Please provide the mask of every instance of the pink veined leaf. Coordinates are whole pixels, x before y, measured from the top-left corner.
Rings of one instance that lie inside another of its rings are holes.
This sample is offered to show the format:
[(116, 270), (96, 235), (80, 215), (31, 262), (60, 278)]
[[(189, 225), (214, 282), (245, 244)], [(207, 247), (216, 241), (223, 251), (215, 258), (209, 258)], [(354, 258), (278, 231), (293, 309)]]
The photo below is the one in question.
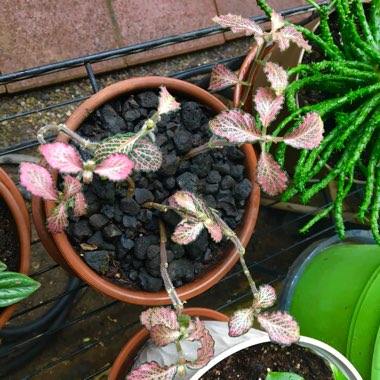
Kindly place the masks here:
[(153, 342), (158, 346), (165, 346), (170, 343), (175, 342), (179, 338), (181, 334), (179, 330), (174, 330), (169, 328), (169, 327), (162, 325), (154, 325), (150, 330), (150, 336)]
[(273, 11), (272, 10), (271, 19), (271, 32), (272, 32), (276, 31), (284, 26), (284, 21), (283, 17), (279, 14)]
[(209, 87), (208, 89), (211, 90), (217, 90), (239, 83), (238, 76), (225, 66), (221, 64), (218, 64), (214, 66), (213, 67), (211, 75)]
[(185, 339), (190, 341), (199, 340), (203, 337), (204, 333), (205, 327), (199, 317), (196, 317), (195, 319), (191, 321), (189, 328), (190, 333), (188, 337)]
[(249, 331), (253, 324), (254, 318), (254, 314), (251, 308), (244, 309), (238, 310), (234, 312), (230, 319), (228, 324), (229, 330), (229, 336), (236, 337), (244, 334)]
[(69, 175), (67, 175), (64, 180), (64, 191), (65, 197), (64, 195), (64, 200), (68, 200), (73, 196), (79, 192), (80, 192), (82, 188), (82, 184), (75, 178)]
[(182, 220), (176, 227), (175, 231), (172, 235), (172, 241), (178, 244), (185, 245), (189, 244), (194, 241), (195, 241), (204, 227), (202, 222), (194, 222), (186, 220)]
[(298, 149), (313, 149), (319, 146), (323, 138), (323, 134), (324, 130), (323, 126), (323, 122), (319, 114), (315, 112), (307, 114), (303, 120), (298, 127), (289, 134), (284, 137), (284, 143)]
[(66, 202), (61, 202), (54, 208), (53, 209), (50, 215), (47, 219), (47, 228), (51, 233), (56, 234), (60, 233), (64, 231), (68, 224), (68, 217), (66, 208), (67, 208)]
[(215, 16), (212, 20), (216, 23), (226, 28), (230, 28), (233, 33), (244, 32), (246, 36), (254, 35), (259, 36), (263, 35), (263, 29), (256, 23), (246, 18), (242, 18), (242, 17), (238, 15), (226, 14), (228, 15)]
[(193, 193), (186, 191), (178, 191), (169, 198), (169, 202), (172, 207), (181, 207), (192, 212), (195, 212), (203, 210), (207, 208), (203, 201), (196, 197)]
[(258, 293), (256, 293), (254, 297), (255, 301), (253, 305), (253, 309), (260, 309), (267, 308), (273, 306), (276, 301), (277, 297), (276, 296), (275, 290), (272, 286), (268, 285), (265, 285), (260, 287)]
[(175, 98), (170, 94), (165, 86), (162, 86), (160, 92), (159, 99), (158, 114), (160, 115), (174, 111), (179, 110), (180, 108), (180, 103), (176, 102)]
[(204, 331), (204, 335), (200, 339), (201, 347), (197, 351), (197, 359), (191, 362), (186, 362), (186, 366), (190, 369), (199, 369), (203, 367), (208, 364), (211, 359), (214, 355), (214, 349), (215, 343), (211, 335), (205, 327)]
[(286, 173), (282, 170), (279, 164), (274, 160), (270, 154), (266, 152), (262, 152), (260, 156), (259, 162), (257, 168), (257, 181), (264, 191), (268, 194), (272, 196), (277, 194), (285, 190), (287, 185), (287, 177)]
[(162, 154), (159, 148), (154, 144), (146, 140), (138, 140), (134, 145), (132, 149), (128, 154), (129, 158), (134, 162), (135, 166), (135, 170), (147, 172), (152, 171), (157, 171), (161, 167), (162, 163)]
[(258, 90), (254, 98), (255, 107), (259, 115), (261, 121), (264, 127), (268, 127), (271, 122), (276, 118), (282, 107), (284, 99), (284, 96), (277, 96), (275, 92), (271, 88), (267, 87), (262, 87), (258, 89)]
[(261, 133), (256, 127), (255, 121), (252, 116), (239, 109), (234, 109), (219, 113), (216, 117), (209, 122), (209, 126), (213, 134), (225, 138), (229, 141), (241, 144), (246, 143), (250, 143), (258, 141), (262, 138)]
[(160, 366), (157, 362), (153, 362), (145, 363), (140, 366), (132, 372), (127, 376), (127, 380), (173, 380), (177, 372), (177, 365), (165, 366)]
[(82, 192), (80, 192), (76, 194), (74, 200), (74, 214), (77, 218), (78, 217), (85, 215), (87, 212), (87, 204), (84, 196)]
[(271, 340), (272, 341), (277, 343), (289, 345), (298, 342), (300, 336), (300, 332), (298, 323), (294, 320), (292, 316), (286, 313), (278, 312), (270, 314), (265, 314), (267, 313), (257, 315), (257, 318), (260, 324), (265, 330), (268, 333)]
[(148, 309), (140, 314), (140, 322), (149, 330), (154, 326), (160, 324), (164, 325), (171, 329), (175, 330), (181, 328), (178, 322), (176, 313), (171, 309), (167, 307), (166, 308), (162, 307), (158, 307), (156, 308), (152, 308)]
[(57, 200), (58, 198), (57, 192), (55, 187), (53, 181), (52, 177), (49, 171), (45, 168), (37, 164), (31, 163), (22, 162), (20, 166), (20, 181), (23, 186), (30, 192), (34, 195), (42, 198), (46, 200)]
[(60, 142), (54, 142), (56, 143), (46, 144), (42, 145), (39, 149), (45, 159), (51, 167), (58, 170), (63, 173), (77, 173), (82, 170), (83, 165), (80, 157), (75, 148), (70, 145), (66, 143)]
[(98, 175), (107, 177), (110, 181), (119, 181), (123, 180), (127, 178), (131, 172), (134, 166), (134, 164), (128, 157), (123, 154), (112, 154), (103, 161), (94, 171)]
[(306, 50), (311, 50), (311, 47), (304, 38), (302, 34), (296, 30), (293, 26), (287, 26), (274, 33), (273, 39), (277, 42), (281, 51), (283, 51), (289, 48), (291, 42)]
[(213, 240), (217, 243), (221, 241), (223, 237), (223, 233), (221, 228), (216, 222), (211, 219), (208, 219), (204, 224), (206, 228), (210, 234)]
[(286, 71), (279, 65), (275, 63), (271, 62), (267, 62), (265, 65), (264, 70), (266, 74), (267, 78), (271, 85), (271, 87), (275, 92), (277, 96), (283, 95), (282, 94), (288, 85), (288, 76)]

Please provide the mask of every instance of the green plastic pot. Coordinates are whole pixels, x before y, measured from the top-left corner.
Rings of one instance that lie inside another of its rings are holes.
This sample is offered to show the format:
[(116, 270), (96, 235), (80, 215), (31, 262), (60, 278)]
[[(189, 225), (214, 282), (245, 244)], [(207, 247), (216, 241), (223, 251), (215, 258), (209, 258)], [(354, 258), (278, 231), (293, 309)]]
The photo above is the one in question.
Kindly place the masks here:
[(348, 231), (346, 241), (341, 242), (337, 236), (314, 244), (301, 254), (293, 265), (285, 281), (279, 303), (281, 308), (291, 313), (296, 319), (300, 325), (302, 335), (309, 336), (329, 344), (350, 359), (365, 379), (369, 379), (376, 334), (380, 323), (380, 276), (379, 272), (380, 264), (380, 247), (374, 244), (371, 234), (367, 231)]

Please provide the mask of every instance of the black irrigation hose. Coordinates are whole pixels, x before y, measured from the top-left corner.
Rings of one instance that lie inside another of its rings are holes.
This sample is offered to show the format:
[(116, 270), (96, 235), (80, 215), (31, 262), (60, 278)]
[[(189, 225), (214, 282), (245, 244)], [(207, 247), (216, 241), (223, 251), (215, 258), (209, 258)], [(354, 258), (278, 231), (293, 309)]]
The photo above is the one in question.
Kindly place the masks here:
[[(37, 319), (31, 322), (24, 325), (17, 326), (4, 328), (0, 330), (0, 338), (15, 338), (20, 336), (24, 339), (26, 335), (33, 333), (37, 333), (41, 330), (45, 328), (57, 315), (63, 312), (63, 310), (67, 309), (67, 304), (70, 303), (76, 294), (76, 292), (67, 295), (61, 298), (43, 315)], [(70, 277), (70, 279), (65, 292), (71, 291), (77, 287), (78, 287), (81, 281), (75, 277)], [(0, 349), (0, 354), (7, 347), (3, 345)]]

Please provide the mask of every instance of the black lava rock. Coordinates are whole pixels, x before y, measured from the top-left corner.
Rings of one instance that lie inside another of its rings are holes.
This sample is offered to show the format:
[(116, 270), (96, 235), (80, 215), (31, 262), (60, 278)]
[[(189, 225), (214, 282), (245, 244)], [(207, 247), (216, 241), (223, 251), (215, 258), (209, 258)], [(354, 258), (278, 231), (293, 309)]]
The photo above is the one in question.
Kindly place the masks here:
[(141, 115), (141, 113), (139, 109), (130, 109), (123, 112), (123, 116), (125, 120), (125, 121), (129, 122), (133, 122), (139, 119)]
[(163, 283), (161, 278), (157, 278), (152, 276), (143, 269), (145, 268), (141, 268), (138, 275), (137, 282), (138, 284), (143, 290), (151, 292), (157, 292), (161, 290)]
[(152, 211), (147, 209), (141, 209), (137, 217), (138, 217), (138, 221), (139, 220), (143, 223), (147, 223), (151, 221), (152, 219)]
[(227, 156), (232, 160), (235, 161), (242, 160), (244, 157), (244, 155), (240, 148), (239, 148), (232, 146), (228, 146), (224, 148), (226, 151)]
[(93, 232), (88, 221), (84, 219), (83, 219), (78, 222), (71, 225), (70, 232), (71, 234), (77, 241), (82, 242), (86, 240), (88, 238), (92, 236)]
[(185, 250), (183, 246), (178, 244), (174, 244), (174, 242), (171, 246), (171, 250), (173, 253), (173, 255), (174, 259), (178, 259), (184, 256), (185, 254)]
[(94, 270), (98, 273), (104, 273), (108, 271), (109, 267), (109, 258), (110, 256), (108, 251), (102, 250), (98, 250), (100, 251), (88, 251), (84, 253), (84, 261)]
[(138, 221), (136, 216), (132, 216), (126, 215), (123, 218), (123, 224), (126, 228), (133, 229), (137, 227)]
[(128, 215), (132, 215), (133, 216), (138, 214), (140, 210), (140, 206), (139, 205), (134, 199), (129, 197), (124, 197), (126, 198), (122, 198), (120, 202), (120, 209)]
[(97, 196), (92, 192), (87, 192), (85, 195), (86, 202), (87, 204), (87, 215), (91, 215), (98, 212), (100, 208), (100, 203)]
[(92, 214), (94, 215), (90, 216), (89, 221), (90, 225), (96, 229), (97, 230), (99, 230), (103, 228), (109, 221), (109, 220), (105, 215), (101, 214)]
[(248, 179), (244, 179), (244, 180), (240, 182), (235, 186), (234, 190), (235, 196), (237, 200), (245, 200), (249, 195), (252, 189), (252, 186), (249, 180)]
[(219, 186), (218, 184), (213, 184), (207, 183), (205, 187), (205, 191), (204, 189), (205, 194), (214, 194), (218, 192)]
[(115, 197), (115, 186), (114, 182), (110, 181), (105, 181), (95, 178), (94, 179), (91, 187), (93, 192), (100, 198), (107, 201), (112, 202), (114, 201)]
[(105, 239), (111, 241), (113, 241), (118, 237), (122, 235), (122, 233), (119, 228), (118, 228), (113, 224), (111, 224), (103, 228), (102, 232)]
[(197, 176), (194, 174), (190, 172), (185, 172), (178, 176), (177, 179), (177, 183), (180, 188), (181, 189), (187, 191), (193, 192), (197, 192), (197, 188), (199, 180)]
[(135, 243), (131, 239), (127, 238), (124, 233), (124, 235), (117, 241), (115, 250), (116, 252), (116, 257), (120, 260), (122, 260), (134, 247)]
[(243, 180), (244, 166), (242, 165), (234, 165), (231, 167), (230, 174), (235, 180), (239, 181)]
[(173, 176), (176, 172), (179, 165), (179, 160), (174, 152), (163, 157), (162, 165), (159, 171), (160, 174), (164, 176)]
[(97, 231), (87, 240), (87, 244), (93, 245), (97, 247), (98, 249), (103, 250), (111, 251), (115, 250), (115, 245), (112, 244), (104, 241), (101, 231)]
[(182, 129), (177, 129), (173, 139), (174, 143), (176, 149), (179, 154), (183, 154), (187, 153), (190, 149), (192, 149), (193, 144), (192, 143), (192, 135), (188, 130), (184, 129), (180, 128)]
[(232, 188), (235, 184), (235, 180), (229, 175), (227, 175), (223, 177), (220, 183), (220, 186), (223, 190)]
[(194, 278), (194, 266), (189, 260), (182, 258), (181, 259), (175, 260), (174, 260), (169, 264), (168, 269), (168, 273), (172, 281), (182, 280), (185, 282), (189, 282), (193, 280)]
[(226, 175), (231, 173), (230, 172), (231, 168), (229, 164), (225, 163), (216, 163), (218, 164), (213, 164), (212, 168), (217, 171), (222, 175)]
[(114, 216), (114, 206), (108, 205), (110, 204), (106, 204), (102, 206), (100, 210), (102, 214), (106, 216), (107, 218), (112, 219)]
[(181, 115), (182, 121), (184, 126), (191, 131), (194, 130), (198, 129), (201, 125), (203, 113), (200, 107), (197, 103), (193, 102), (187, 102), (182, 106), (181, 111)]
[(146, 256), (148, 260), (152, 260), (154, 258), (158, 256), (160, 256), (160, 247), (157, 245), (152, 245), (148, 247), (147, 251)]
[(155, 93), (151, 91), (147, 91), (137, 95), (136, 98), (141, 107), (148, 108), (157, 108), (158, 104), (158, 97)]
[(126, 129), (126, 124), (122, 117), (120, 117), (116, 111), (115, 111), (111, 105), (107, 104), (105, 104), (101, 109), (102, 120), (103, 128), (108, 131), (113, 135), (114, 134), (120, 133), (122, 131)]
[(134, 196), (138, 204), (142, 204), (146, 202), (150, 202), (154, 201), (154, 197), (152, 193), (152, 192), (147, 189), (143, 188), (136, 188)]
[(175, 178), (173, 177), (168, 177), (163, 179), (163, 185), (167, 190), (171, 190), (174, 189), (176, 182)]
[(205, 200), (207, 205), (212, 208), (216, 208), (217, 206), (217, 204), (214, 196), (210, 194), (209, 194), (205, 196)]
[[(146, 260), (145, 266), (147, 270), (152, 276), (156, 277), (160, 277), (160, 269), (161, 259), (159, 251), (160, 251), (159, 247), (156, 248), (158, 248), (158, 252), (155, 256), (148, 260)], [(173, 252), (169, 251), (167, 251), (167, 262), (170, 263), (173, 259)], [(148, 250), (148, 254), (151, 253), (149, 252), (151, 247), (149, 247)]]
[(159, 240), (158, 236), (154, 235), (144, 235), (135, 240), (135, 245), (134, 254), (137, 259), (143, 260), (146, 258), (147, 250), (149, 246), (160, 243), (159, 242)]
[(221, 180), (221, 175), (215, 170), (213, 170), (209, 172), (206, 179), (208, 183), (213, 184), (218, 184)]
[(198, 237), (193, 243), (187, 245), (185, 248), (190, 258), (195, 259), (193, 260), (198, 260), (201, 258), (208, 247), (208, 234), (206, 230), (203, 230)]
[(202, 262), (206, 264), (211, 262), (212, 260), (212, 256), (213, 258), (212, 254), (211, 249), (207, 249), (205, 253), (204, 254), (202, 261)]
[(192, 158), (191, 169), (192, 170), (194, 174), (201, 178), (205, 177), (208, 175), (212, 168), (213, 161), (210, 155), (205, 154), (201, 154)]

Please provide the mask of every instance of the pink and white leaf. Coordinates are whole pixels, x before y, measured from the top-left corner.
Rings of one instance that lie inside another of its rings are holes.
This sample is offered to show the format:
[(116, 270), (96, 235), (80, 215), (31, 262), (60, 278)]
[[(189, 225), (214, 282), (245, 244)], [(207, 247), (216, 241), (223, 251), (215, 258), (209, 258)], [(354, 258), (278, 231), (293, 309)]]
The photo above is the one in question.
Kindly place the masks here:
[(162, 154), (159, 148), (154, 144), (147, 140), (138, 140), (133, 146), (133, 148), (128, 155), (135, 165), (135, 170), (147, 172), (152, 171), (157, 171), (161, 167), (162, 163)]
[(282, 94), (288, 85), (288, 76), (286, 71), (279, 65), (273, 62), (267, 62), (265, 65), (264, 70), (266, 74), (267, 78), (271, 85), (271, 87), (275, 92), (277, 96), (283, 95)]
[(272, 341), (277, 343), (289, 345), (298, 342), (300, 336), (300, 332), (299, 327), (297, 323), (292, 316), (286, 313), (278, 312), (270, 314), (260, 314), (256, 316), (260, 324), (265, 330), (268, 333), (271, 340)]
[(264, 34), (263, 29), (256, 23), (246, 18), (242, 18), (242, 17), (238, 15), (226, 14), (228, 15), (215, 16), (212, 20), (216, 23), (226, 28), (230, 28), (233, 33), (244, 32), (246, 36), (254, 35), (256, 36), (260, 36)]
[(161, 89), (159, 97), (158, 114), (160, 115), (172, 112), (180, 109), (180, 103), (176, 102), (175, 98), (170, 94), (165, 86), (162, 86)]
[(304, 38), (302, 34), (296, 30), (293, 26), (287, 26), (273, 34), (273, 38), (278, 44), (281, 51), (283, 51), (290, 47), (290, 42), (294, 43), (298, 46), (306, 50), (311, 50), (311, 47)]
[(52, 177), (49, 171), (45, 168), (37, 164), (31, 163), (22, 162), (20, 166), (20, 181), (23, 186), (30, 192), (34, 195), (42, 198), (46, 200), (57, 200), (58, 196)]
[(177, 341), (181, 334), (179, 330), (174, 330), (164, 325), (163, 325), (158, 324), (151, 327), (150, 332), (150, 336), (153, 342), (158, 346), (165, 346), (170, 343)]
[(78, 217), (85, 215), (87, 213), (87, 209), (88, 207), (84, 196), (82, 192), (80, 192), (76, 194), (74, 200), (74, 214), (77, 218)]
[(213, 119), (209, 122), (209, 126), (213, 134), (227, 139), (228, 141), (240, 144), (256, 142), (262, 138), (261, 133), (256, 127), (256, 123), (251, 115), (239, 109), (232, 109), (232, 110), (220, 113)]
[(39, 149), (45, 159), (51, 167), (58, 170), (63, 173), (77, 173), (82, 170), (83, 165), (80, 157), (78, 153), (75, 148), (70, 145), (66, 143), (60, 142), (54, 142), (56, 143), (46, 144), (42, 145)]
[(229, 330), (229, 336), (233, 337), (237, 337), (244, 334), (248, 332), (253, 325), (254, 318), (254, 314), (252, 308), (248, 308), (246, 309), (241, 309), (234, 312), (230, 319), (228, 324)]
[(215, 222), (211, 219), (208, 219), (204, 224), (206, 228), (210, 234), (213, 240), (217, 243), (221, 241), (223, 237), (223, 233), (221, 227)]
[(254, 298), (255, 300), (252, 308), (256, 310), (270, 307), (274, 305), (276, 301), (277, 297), (276, 296), (275, 290), (272, 286), (268, 285), (265, 285), (260, 287), (258, 293), (255, 294)]
[(144, 363), (135, 370), (128, 375), (126, 379), (129, 380), (173, 380), (177, 372), (177, 365), (165, 366), (161, 366), (156, 362), (152, 362)]
[(181, 328), (178, 322), (176, 313), (171, 309), (167, 307), (166, 308), (160, 307), (152, 308), (148, 309), (140, 314), (140, 322), (149, 330), (156, 325), (164, 325), (171, 329), (175, 330)]
[(178, 191), (170, 197), (169, 200), (170, 205), (175, 208), (180, 207), (184, 209), (196, 213), (194, 212), (200, 211), (199, 208), (202, 210), (208, 209), (207, 208), (203, 201), (196, 197), (193, 193), (186, 191)]
[(82, 184), (75, 178), (69, 175), (67, 175), (64, 180), (64, 185), (63, 183), (64, 191), (64, 200), (68, 200), (76, 194), (81, 191), (82, 187)]
[(271, 122), (276, 118), (282, 107), (284, 100), (284, 96), (277, 96), (275, 92), (271, 88), (267, 87), (262, 87), (258, 89), (258, 90), (254, 98), (255, 107), (258, 113), (263, 126), (264, 127), (268, 127)]
[(238, 76), (225, 66), (221, 64), (218, 64), (214, 66), (213, 67), (211, 75), (209, 87), (208, 89), (211, 90), (217, 90), (239, 83)]
[(189, 336), (185, 339), (190, 341), (199, 340), (203, 337), (204, 333), (205, 327), (199, 317), (196, 317), (195, 319), (190, 322), (189, 331), (190, 331)]
[(286, 144), (299, 149), (313, 149), (319, 146), (323, 138), (324, 127), (323, 126), (323, 122), (319, 114), (315, 112), (307, 114), (303, 120), (298, 127), (289, 134), (283, 137)]
[(64, 231), (68, 224), (68, 220), (67, 207), (66, 202), (61, 202), (54, 208), (53, 209), (50, 215), (47, 219), (47, 228), (51, 233), (56, 234), (60, 233)]
[(257, 168), (257, 181), (264, 191), (268, 194), (272, 196), (277, 194), (285, 190), (287, 186), (287, 177), (286, 173), (282, 170), (279, 164), (274, 160), (270, 154), (265, 151), (261, 153), (259, 161)]
[(134, 163), (128, 157), (123, 154), (112, 154), (103, 161), (94, 171), (98, 175), (106, 177), (112, 181), (121, 181), (126, 179), (129, 175), (134, 167)]
[(271, 19), (271, 32), (277, 31), (278, 30), (284, 26), (284, 21), (283, 17), (279, 14), (273, 11), (272, 10)]
[(194, 222), (187, 220), (182, 220), (176, 227), (174, 232), (172, 235), (172, 241), (178, 244), (185, 245), (189, 244), (197, 239), (197, 238), (204, 227), (202, 222)]
[(186, 362), (186, 366), (190, 369), (199, 369), (207, 365), (214, 355), (214, 351), (215, 343), (211, 335), (205, 327), (203, 336), (200, 339), (201, 347), (197, 351), (197, 359), (191, 362)]

